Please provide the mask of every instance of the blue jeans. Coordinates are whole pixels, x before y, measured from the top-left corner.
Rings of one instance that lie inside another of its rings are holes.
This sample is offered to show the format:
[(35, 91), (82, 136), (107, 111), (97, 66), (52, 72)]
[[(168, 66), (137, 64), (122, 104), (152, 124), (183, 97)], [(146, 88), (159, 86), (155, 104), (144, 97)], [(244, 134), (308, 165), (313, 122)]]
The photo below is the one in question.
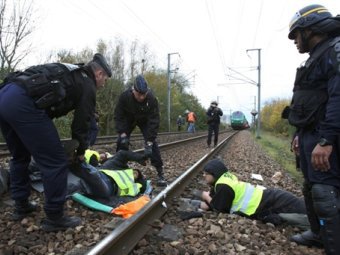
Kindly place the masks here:
[(91, 165), (84, 162), (82, 163), (81, 164), (81, 170), (82, 170), (79, 177), (85, 182), (86, 193), (95, 197), (104, 198), (111, 198), (109, 197), (116, 194), (117, 188), (114, 184), (107, 175), (100, 171), (95, 167)]
[(193, 123), (189, 123), (188, 130), (189, 133), (195, 133), (195, 124)]

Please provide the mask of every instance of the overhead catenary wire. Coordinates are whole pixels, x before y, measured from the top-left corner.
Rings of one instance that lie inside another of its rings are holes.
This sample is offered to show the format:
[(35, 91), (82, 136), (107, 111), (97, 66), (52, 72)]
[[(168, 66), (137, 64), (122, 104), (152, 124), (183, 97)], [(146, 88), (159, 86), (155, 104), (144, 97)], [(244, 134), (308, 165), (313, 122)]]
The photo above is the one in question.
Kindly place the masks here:
[[(216, 26), (213, 17), (215, 16), (214, 14), (214, 10), (212, 4), (212, 2), (207, 1), (209, 0), (206, 0), (205, 3), (206, 3), (206, 7), (213, 34), (215, 40), (218, 56), (219, 56), (222, 68), (223, 71), (225, 75), (227, 74), (225, 57), (224, 56), (223, 49), (221, 45), (216, 30)], [(210, 3), (210, 7), (209, 8), (209, 3)]]

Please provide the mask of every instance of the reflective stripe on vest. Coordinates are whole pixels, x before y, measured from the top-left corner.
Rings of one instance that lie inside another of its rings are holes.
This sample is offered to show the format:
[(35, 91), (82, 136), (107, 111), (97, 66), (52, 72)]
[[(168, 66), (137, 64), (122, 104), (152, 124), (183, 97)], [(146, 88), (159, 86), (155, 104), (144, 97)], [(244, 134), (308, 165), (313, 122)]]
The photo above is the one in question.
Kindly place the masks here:
[(117, 185), (119, 189), (117, 196), (136, 196), (140, 191), (140, 187), (141, 189), (142, 185), (138, 183), (135, 183), (133, 173), (133, 169), (119, 170), (106, 170), (102, 169), (104, 170), (100, 170), (113, 179)]
[(223, 174), (217, 181), (215, 185), (215, 191), (217, 184), (225, 184), (231, 187), (235, 194), (234, 201), (233, 199), (231, 210), (230, 208), (230, 213), (238, 212), (239, 211), (249, 216), (255, 213), (260, 203), (262, 198), (263, 190), (255, 187), (249, 183), (239, 181), (230, 178), (227, 174)]
[(84, 155), (86, 163), (90, 164), (88, 163), (90, 163), (90, 159), (94, 154), (99, 162), (100, 158), (100, 154), (96, 151), (87, 149), (85, 152), (85, 155)]

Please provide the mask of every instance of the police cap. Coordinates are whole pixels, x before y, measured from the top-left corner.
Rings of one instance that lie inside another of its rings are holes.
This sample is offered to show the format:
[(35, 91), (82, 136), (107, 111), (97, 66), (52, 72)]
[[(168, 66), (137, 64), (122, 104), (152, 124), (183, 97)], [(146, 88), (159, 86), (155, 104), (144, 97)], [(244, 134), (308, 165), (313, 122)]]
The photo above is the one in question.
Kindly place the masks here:
[(93, 57), (93, 58), (92, 62), (93, 61), (100, 65), (104, 70), (108, 76), (109, 77), (113, 76), (112, 75), (112, 73), (111, 69), (103, 55), (99, 53), (96, 53)]
[(147, 82), (143, 76), (142, 75), (138, 75), (135, 79), (134, 85), (133, 86), (134, 90), (141, 94), (144, 94), (148, 92), (148, 86)]

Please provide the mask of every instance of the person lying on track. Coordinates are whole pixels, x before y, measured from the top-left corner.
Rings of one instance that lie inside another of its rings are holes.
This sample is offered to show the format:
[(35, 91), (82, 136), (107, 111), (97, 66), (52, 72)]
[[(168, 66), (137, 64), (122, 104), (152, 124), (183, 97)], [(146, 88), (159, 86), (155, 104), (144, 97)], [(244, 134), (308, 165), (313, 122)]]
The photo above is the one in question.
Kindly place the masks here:
[(203, 175), (205, 180), (211, 187), (211, 191), (204, 191), (199, 193), (200, 199), (196, 203), (198, 208), (202, 210), (215, 210), (224, 213), (232, 213), (244, 216), (250, 218), (260, 220), (266, 223), (269, 222), (278, 225), (284, 222), (282, 215), (301, 216), (305, 216), (306, 210), (304, 200), (287, 191), (274, 188), (268, 188), (264, 190), (249, 183), (240, 181), (235, 175), (228, 171), (228, 169), (222, 161), (218, 159), (214, 159), (205, 164)]
[(95, 167), (85, 162), (81, 162), (76, 172), (78, 177), (80, 177), (81, 189), (85, 195), (90, 195), (91, 197), (98, 198), (108, 199), (113, 196), (137, 196), (144, 193), (147, 186), (147, 181), (139, 169), (131, 169), (128, 165), (128, 161), (134, 161), (144, 165), (146, 159), (143, 154), (140, 154), (135, 152), (122, 150), (117, 152), (114, 156), (106, 161), (99, 167)]

